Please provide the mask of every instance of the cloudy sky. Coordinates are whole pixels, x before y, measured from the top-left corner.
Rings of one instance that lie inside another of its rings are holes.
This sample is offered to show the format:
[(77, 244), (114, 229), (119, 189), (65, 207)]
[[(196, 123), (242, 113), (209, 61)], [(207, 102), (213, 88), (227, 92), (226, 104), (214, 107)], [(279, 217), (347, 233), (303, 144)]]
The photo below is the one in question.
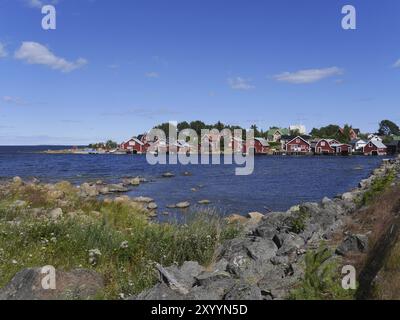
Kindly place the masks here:
[[(81, 144), (111, 138), (120, 142), (130, 136), (146, 131), (159, 122), (201, 119), (206, 122), (222, 121), (247, 127), (254, 123), (263, 129), (273, 125), (285, 126), (298, 123), (306, 124), (307, 129), (332, 123), (349, 123), (366, 131), (375, 131), (378, 121), (387, 118), (400, 122), (399, 100), (400, 68), (400, 2), (396, 0), (353, 0), (349, 1), (293, 0), (190, 0), (0, 0), (0, 144)], [(57, 11), (57, 30), (44, 31), (41, 27), (41, 6), (52, 3)], [(357, 8), (357, 30), (341, 29), (341, 6), (350, 3)]]

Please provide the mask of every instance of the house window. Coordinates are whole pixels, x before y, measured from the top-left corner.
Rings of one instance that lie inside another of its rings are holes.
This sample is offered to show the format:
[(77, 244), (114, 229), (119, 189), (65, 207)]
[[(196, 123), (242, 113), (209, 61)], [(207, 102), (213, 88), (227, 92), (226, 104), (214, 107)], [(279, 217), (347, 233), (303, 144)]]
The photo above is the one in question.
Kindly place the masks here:
[(296, 139), (296, 143), (300, 144), (298, 143), (300, 143), (300, 139)]
[(322, 140), (321, 145), (323, 147), (326, 145), (324, 140), (323, 142)]

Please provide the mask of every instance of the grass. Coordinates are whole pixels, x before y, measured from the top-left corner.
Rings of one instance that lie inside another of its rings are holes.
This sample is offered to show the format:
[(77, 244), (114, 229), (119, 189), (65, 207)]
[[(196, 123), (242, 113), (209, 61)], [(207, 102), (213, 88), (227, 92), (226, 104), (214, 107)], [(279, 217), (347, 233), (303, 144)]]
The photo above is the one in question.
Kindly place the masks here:
[[(64, 182), (50, 192), (43, 186), (24, 186), (12, 187), (0, 196), (0, 287), (4, 286), (19, 271), (24, 268), (51, 265), (66, 271), (76, 268), (85, 268), (95, 270), (105, 277), (105, 290), (96, 298), (115, 299), (122, 294), (126, 296), (135, 294), (153, 285), (158, 278), (154, 270), (155, 262), (165, 265), (180, 264), (191, 259), (205, 265), (210, 264), (213, 260), (216, 248), (224, 240), (235, 236), (239, 230), (234, 226), (228, 226), (212, 212), (202, 212), (189, 217), (186, 224), (163, 224), (150, 222), (145, 211), (128, 203), (105, 202), (93, 200), (85, 201), (78, 197), (75, 188)], [(60, 207), (64, 213), (75, 212), (70, 215), (66, 214), (60, 219), (55, 221), (41, 215), (36, 217), (28, 213), (34, 208), (49, 208)], [(26, 201), (23, 207), (12, 206), (16, 199)], [(97, 252), (94, 260), (89, 260), (89, 253), (92, 249)]]
[(395, 177), (395, 171), (393, 170), (389, 172), (389, 173), (382, 177), (374, 179), (370, 187), (363, 195), (359, 201), (358, 204), (361, 208), (361, 206), (370, 205), (375, 200), (377, 196), (383, 193), (391, 184), (394, 181)]
[(400, 242), (397, 242), (393, 249), (391, 251), (388, 258), (385, 262), (383, 267), (379, 273), (374, 283), (372, 291), (372, 298), (379, 300), (400, 300), (400, 271), (399, 267), (400, 263)]
[(288, 220), (289, 230), (294, 233), (298, 234), (304, 231), (304, 230), (306, 226), (306, 222), (310, 215), (306, 210), (302, 209), (298, 211), (292, 214), (292, 215)]
[(341, 281), (338, 261), (332, 258), (333, 254), (328, 248), (323, 245), (321, 245), (319, 249), (314, 251), (308, 251), (305, 258), (305, 274), (302, 280), (298, 285), (298, 287), (291, 292), (289, 298), (293, 300), (345, 300), (352, 299), (354, 292), (350, 290), (344, 290), (341, 285)]

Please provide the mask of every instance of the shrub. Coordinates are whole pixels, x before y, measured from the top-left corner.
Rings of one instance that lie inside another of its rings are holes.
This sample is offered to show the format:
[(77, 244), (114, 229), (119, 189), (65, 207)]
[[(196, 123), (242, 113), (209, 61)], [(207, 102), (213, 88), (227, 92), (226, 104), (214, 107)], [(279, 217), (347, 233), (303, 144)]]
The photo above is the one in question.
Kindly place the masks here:
[(332, 258), (333, 254), (329, 249), (322, 245), (317, 251), (308, 251), (305, 257), (305, 273), (303, 279), (300, 283), (297, 288), (292, 291), (289, 297), (290, 299), (301, 300), (321, 300), (344, 299), (351, 299), (353, 293), (349, 290), (345, 290), (341, 287), (341, 283), (338, 271), (338, 262)]

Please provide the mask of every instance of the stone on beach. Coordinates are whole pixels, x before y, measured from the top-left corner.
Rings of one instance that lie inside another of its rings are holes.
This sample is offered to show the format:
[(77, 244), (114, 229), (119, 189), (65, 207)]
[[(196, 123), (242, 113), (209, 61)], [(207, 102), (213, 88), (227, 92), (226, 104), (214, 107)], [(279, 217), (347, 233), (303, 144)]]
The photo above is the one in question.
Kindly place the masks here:
[(256, 222), (260, 222), (264, 216), (265, 215), (259, 212), (251, 212), (249, 213), (248, 214), (249, 218), (254, 221)]
[(190, 205), (190, 202), (184, 201), (186, 202), (180, 202), (175, 205), (176, 208), (183, 209), (190, 207), (191, 203)]
[(138, 196), (140, 197), (135, 197), (131, 199), (131, 201), (141, 203), (150, 203), (155, 201), (152, 198), (148, 197)]
[(43, 277), (42, 268), (31, 268), (25, 269), (17, 273), (14, 277), (4, 288), (0, 289), (0, 300), (63, 300), (67, 299), (86, 300), (93, 297), (104, 288), (104, 284), (102, 276), (95, 272), (90, 270), (81, 269), (77, 269), (67, 272), (56, 270), (56, 288), (51, 290), (43, 288), (42, 283)]
[(136, 178), (126, 178), (122, 180), (123, 184), (126, 185), (136, 186), (140, 185), (141, 181), (139, 177), (134, 177)]
[(148, 204), (147, 207), (148, 210), (156, 210), (158, 207), (156, 203), (152, 202)]
[(198, 201), (198, 204), (205, 205), (207, 205), (211, 203), (211, 201), (209, 200), (205, 200), (207, 199)]
[(248, 220), (249, 219), (241, 215), (237, 214), (231, 214), (225, 218), (225, 221), (230, 224), (237, 223), (243, 224), (247, 222)]
[(162, 174), (162, 177), (167, 178), (171, 178), (175, 176), (174, 174), (170, 172), (165, 172), (167, 173)]

